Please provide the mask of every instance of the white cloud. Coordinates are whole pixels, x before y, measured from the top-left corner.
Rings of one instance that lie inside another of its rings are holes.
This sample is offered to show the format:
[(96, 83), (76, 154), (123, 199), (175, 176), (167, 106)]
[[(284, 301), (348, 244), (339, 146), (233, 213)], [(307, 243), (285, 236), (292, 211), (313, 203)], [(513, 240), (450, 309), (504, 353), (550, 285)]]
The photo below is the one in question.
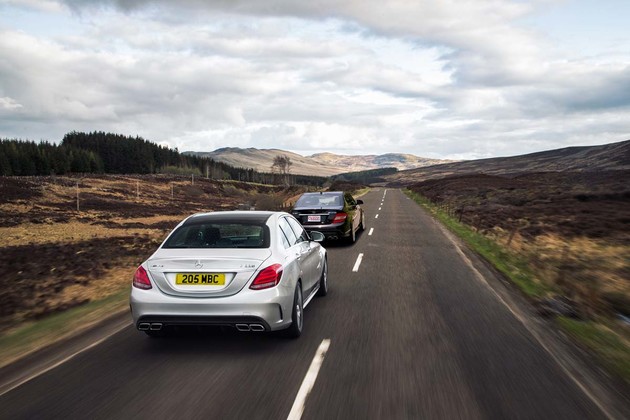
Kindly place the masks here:
[[(2, 6), (12, 18), (0, 18), (0, 136), (57, 140), (70, 130), (102, 130), (140, 136), (184, 150), (208, 150), (228, 146), (271, 148), (277, 147), (309, 153), (324, 151), (359, 154), (364, 153), (406, 152), (433, 157), (481, 157), (528, 152), (573, 144), (593, 144), (630, 138), (630, 51), (621, 48), (587, 56), (557, 48), (541, 28), (526, 22), (549, 9), (566, 4), (552, 0), (525, 2), (505, 0), (436, 1), (432, 0), (384, 2), (373, 0), (296, 2), (292, 0), (179, 1), (75, 0), (63, 1), (11, 0)], [(42, 30), (24, 22), (36, 20)]]
[(9, 110), (16, 110), (22, 108), (23, 108), (23, 106), (15, 101), (13, 98), (7, 97), (0, 97), (0, 109)]
[(4, 5), (25, 8), (45, 12), (59, 12), (64, 8), (60, 2), (53, 0), (3, 0)]

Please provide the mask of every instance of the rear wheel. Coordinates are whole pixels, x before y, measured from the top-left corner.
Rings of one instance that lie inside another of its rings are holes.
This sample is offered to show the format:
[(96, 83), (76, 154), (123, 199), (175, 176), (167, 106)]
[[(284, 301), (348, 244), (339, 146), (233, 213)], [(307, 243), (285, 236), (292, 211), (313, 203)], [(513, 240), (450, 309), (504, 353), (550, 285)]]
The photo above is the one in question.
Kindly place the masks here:
[(365, 219), (364, 221), (365, 217), (363, 213), (362, 212), (360, 227), (360, 231), (364, 231), (365, 229)]
[(319, 289), (317, 293), (317, 296), (326, 296), (328, 292), (328, 287), (327, 270), (328, 272), (327, 265), (327, 260), (324, 260), (324, 265), (321, 277), (320, 278), (320, 282)]
[(301, 335), (303, 328), (303, 297), (300, 283), (298, 283), (295, 293), (294, 297), (294, 301), (292, 311), (292, 321), (291, 326), (284, 331), (284, 335), (289, 338), (297, 338)]

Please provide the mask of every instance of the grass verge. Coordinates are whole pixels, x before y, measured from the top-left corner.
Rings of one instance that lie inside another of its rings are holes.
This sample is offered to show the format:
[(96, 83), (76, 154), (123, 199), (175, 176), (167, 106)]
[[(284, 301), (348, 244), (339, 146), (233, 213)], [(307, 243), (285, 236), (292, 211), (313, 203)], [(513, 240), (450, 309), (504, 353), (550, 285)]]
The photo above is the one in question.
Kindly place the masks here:
[(409, 190), (405, 190), (405, 193), (416, 202), (422, 206), (451, 231), (460, 237), (469, 247), (482, 256), (488, 261), (498, 270), (507, 277), (514, 283), (529, 297), (540, 297), (554, 290), (549, 286), (537, 281), (535, 277), (529, 268), (525, 259), (519, 256), (509, 252), (503, 247), (490, 239), (478, 233), (470, 227), (460, 222), (422, 196)]
[(630, 352), (627, 343), (616, 334), (611, 331), (604, 324), (591, 321), (581, 321), (564, 317), (558, 317), (557, 322), (567, 333), (597, 355), (606, 368), (617, 373), (622, 376), (625, 380), (630, 382)]
[[(409, 190), (404, 190), (406, 194), (425, 209), (450, 230), (458, 236), (474, 251), (483, 257), (529, 297), (534, 299), (555, 291), (552, 286), (538, 282), (524, 258), (509, 252), (499, 244), (480, 234), (470, 227), (460, 222), (424, 197)], [(562, 317), (556, 317), (556, 323), (580, 345), (586, 348), (598, 358), (604, 367), (630, 383), (630, 342), (623, 337), (629, 335), (622, 332), (618, 334), (607, 326), (608, 320), (589, 320), (585, 321)]]
[(65, 339), (87, 329), (101, 321), (109, 315), (128, 308), (129, 286), (104, 299), (88, 303), (22, 326), (0, 337), (0, 368), (13, 362), (43, 347)]
[(354, 198), (359, 198), (363, 196), (368, 193), (371, 189), (370, 187), (366, 187), (355, 191), (353, 194)]

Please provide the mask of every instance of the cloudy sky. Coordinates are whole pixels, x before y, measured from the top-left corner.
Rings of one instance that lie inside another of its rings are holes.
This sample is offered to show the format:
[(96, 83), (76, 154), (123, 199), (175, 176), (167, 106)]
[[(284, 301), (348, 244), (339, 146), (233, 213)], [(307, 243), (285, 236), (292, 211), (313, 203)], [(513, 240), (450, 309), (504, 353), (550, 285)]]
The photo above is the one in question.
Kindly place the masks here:
[(282, 148), (306, 155), (323, 151), (348, 154), (410, 153), (425, 157), (463, 159), (513, 155), (567, 146), (602, 144), (630, 139), (630, 0), (241, 0), (0, 0), (0, 138), (59, 141), (66, 132), (100, 130), (141, 137), (182, 150), (210, 151), (220, 147)]

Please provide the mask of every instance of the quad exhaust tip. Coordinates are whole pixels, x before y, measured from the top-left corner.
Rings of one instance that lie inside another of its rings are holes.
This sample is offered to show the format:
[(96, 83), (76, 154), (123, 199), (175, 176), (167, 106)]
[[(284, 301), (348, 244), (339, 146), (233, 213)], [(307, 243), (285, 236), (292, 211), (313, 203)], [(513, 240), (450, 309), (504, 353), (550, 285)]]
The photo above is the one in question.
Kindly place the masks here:
[(143, 322), (138, 324), (138, 330), (143, 331), (159, 331), (162, 329), (163, 325), (162, 323), (153, 323)]
[(263, 325), (259, 324), (236, 324), (235, 326), (238, 331), (245, 332), (252, 331), (256, 332), (260, 332), (265, 331), (265, 327)]

